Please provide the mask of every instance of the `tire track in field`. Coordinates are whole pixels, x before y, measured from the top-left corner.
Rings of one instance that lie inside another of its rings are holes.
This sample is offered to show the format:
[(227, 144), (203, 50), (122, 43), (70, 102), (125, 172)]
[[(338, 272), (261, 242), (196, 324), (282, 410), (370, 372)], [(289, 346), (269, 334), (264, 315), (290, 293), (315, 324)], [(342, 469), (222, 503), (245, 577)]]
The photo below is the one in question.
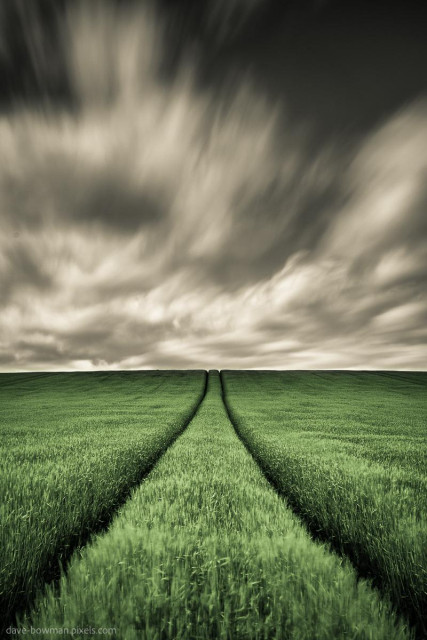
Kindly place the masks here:
[[(201, 393), (195, 405), (179, 431), (175, 435), (158, 453), (156, 457), (149, 466), (145, 467), (141, 475), (136, 482), (127, 488), (126, 493), (122, 495), (115, 508), (108, 514), (108, 518), (99, 523), (99, 525), (93, 528), (82, 537), (79, 538), (81, 544), (76, 544), (68, 553), (64, 563), (67, 564), (72, 554), (77, 548), (81, 549), (89, 543), (92, 536), (107, 530), (118, 510), (122, 508), (129, 498), (133, 490), (141, 484), (154, 468), (167, 451), (183, 433), (192, 421), (197, 413), (206, 395), (208, 386), (208, 372), (204, 370), (204, 385)], [(54, 575), (45, 582), (56, 581), (59, 577), (59, 571)], [(154, 387), (150, 392), (157, 390), (164, 382), (164, 380)]]
[[(312, 370), (310, 373), (326, 382), (331, 382), (331, 376), (335, 374), (340, 373), (353, 378), (361, 374), (374, 378), (378, 377), (398, 383), (399, 382), (408, 384), (425, 389), (427, 385), (427, 375), (423, 381), (419, 380), (419, 374), (424, 372), (409, 371), (407, 372), (386, 371), (364, 370)], [(417, 379), (415, 379), (413, 374), (417, 374)]]
[[(61, 549), (61, 561), (59, 565), (57, 555), (52, 559), (47, 567), (43, 572), (44, 576), (44, 585), (57, 585), (62, 573), (66, 572), (68, 564), (76, 551), (83, 548), (89, 544), (94, 536), (107, 531), (117, 513), (129, 499), (132, 493), (146, 478), (158, 463), (167, 451), (183, 433), (193, 420), (204, 400), (208, 389), (208, 372), (204, 370), (204, 383), (203, 388), (191, 412), (183, 423), (181, 428), (159, 452), (153, 461), (143, 469), (138, 479), (130, 485), (126, 489), (118, 498), (114, 508), (109, 512), (107, 518), (104, 513), (94, 526), (87, 530), (82, 531), (74, 537), (68, 540), (68, 545), (66, 549)], [(32, 606), (37, 595), (36, 593), (30, 596), (27, 593), (24, 607), (17, 605), (6, 619), (0, 612), (0, 638), (6, 637), (5, 632), (8, 627), (14, 624), (16, 616)], [(156, 388), (161, 387), (160, 383)]]
[(38, 372), (31, 372), (27, 373), (0, 373), (0, 387), (6, 388), (15, 386), (19, 383), (27, 383), (35, 379), (39, 380), (45, 378), (54, 377), (63, 373), (64, 372), (48, 372), (44, 373)]
[[(342, 550), (338, 542), (325, 531), (307, 520), (303, 512), (295, 502), (279, 486), (273, 477), (269, 474), (262, 461), (257, 454), (256, 450), (251, 448), (242, 434), (233, 416), (231, 406), (228, 401), (223, 372), (220, 370), (221, 393), (225, 409), (229, 419), (239, 439), (258, 466), (264, 476), (278, 495), (285, 500), (288, 507), (298, 518), (311, 537), (313, 541), (327, 544), (332, 552), (343, 558), (349, 560), (353, 566), (359, 579), (369, 580), (373, 587), (376, 588), (386, 600), (390, 597), (385, 590), (382, 582), (378, 580), (370, 565), (361, 564), (357, 562), (357, 556)], [(395, 609), (405, 619), (409, 621), (413, 628), (416, 640), (426, 640), (427, 637), (424, 632), (408, 614), (408, 612), (404, 611), (394, 602)]]
[[(427, 375), (425, 375), (425, 372), (401, 372), (397, 373), (393, 371), (394, 372), (382, 371), (377, 371), (373, 372), (370, 372), (374, 375), (384, 377), (389, 380), (395, 380), (400, 382), (404, 382), (425, 389), (427, 386)], [(413, 379), (413, 375), (410, 375), (415, 373), (424, 373), (425, 377), (421, 383), (418, 379)]]

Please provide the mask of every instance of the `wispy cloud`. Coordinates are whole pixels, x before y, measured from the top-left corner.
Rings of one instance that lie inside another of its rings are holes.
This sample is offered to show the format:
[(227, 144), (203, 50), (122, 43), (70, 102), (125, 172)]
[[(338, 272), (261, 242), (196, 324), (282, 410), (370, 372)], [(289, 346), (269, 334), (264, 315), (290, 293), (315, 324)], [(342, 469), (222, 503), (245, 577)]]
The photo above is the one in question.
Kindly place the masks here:
[(427, 104), (420, 100), (396, 114), (348, 150), (337, 141), (314, 155), (308, 129), (285, 121), (273, 104), (262, 98), (248, 80), (237, 79), (233, 91), (220, 95), (195, 89), (191, 59), (172, 82), (159, 75), (163, 35), (153, 14), (143, 8), (112, 11), (97, 3), (70, 10), (65, 26), (67, 67), (79, 105), (75, 112), (21, 110), (1, 117), (0, 214), (0, 361), (3, 369), (230, 367), (338, 367), (424, 368), (426, 357), (426, 242)]

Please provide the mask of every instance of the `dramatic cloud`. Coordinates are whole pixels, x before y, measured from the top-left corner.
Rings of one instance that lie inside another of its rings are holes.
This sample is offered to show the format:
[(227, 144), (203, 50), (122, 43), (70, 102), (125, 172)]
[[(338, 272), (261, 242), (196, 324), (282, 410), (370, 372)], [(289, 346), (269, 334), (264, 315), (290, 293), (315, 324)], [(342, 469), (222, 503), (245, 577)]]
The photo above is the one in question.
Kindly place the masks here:
[(75, 110), (20, 108), (0, 118), (0, 359), (2, 370), (97, 368), (252, 368), (424, 368), (427, 354), (426, 237), (427, 103), (420, 99), (397, 112), (363, 138), (344, 145), (338, 138), (315, 153), (310, 128), (286, 119), (282, 110), (258, 94), (249, 79), (239, 78), (231, 91), (196, 90), (195, 63), (188, 61), (172, 81), (159, 74), (162, 57), (162, 31), (153, 13), (146, 8), (109, 9), (107, 4), (92, 3), (70, 8), (64, 28), (65, 65), (78, 103)]

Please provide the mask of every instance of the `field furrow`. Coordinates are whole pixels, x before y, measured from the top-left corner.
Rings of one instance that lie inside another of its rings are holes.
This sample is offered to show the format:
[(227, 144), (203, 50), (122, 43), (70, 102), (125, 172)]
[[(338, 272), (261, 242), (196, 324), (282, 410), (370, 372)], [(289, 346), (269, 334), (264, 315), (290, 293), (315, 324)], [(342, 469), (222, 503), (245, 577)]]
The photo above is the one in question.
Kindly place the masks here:
[(304, 521), (314, 536), (329, 542), (342, 554), (350, 558), (361, 576), (370, 577), (381, 590), (391, 598), (397, 610), (406, 615), (422, 639), (427, 635), (427, 436), (425, 427), (427, 414), (427, 375), (422, 373), (305, 372), (228, 372), (222, 373), (229, 413), (239, 435), (272, 483)]
[(200, 371), (188, 372), (134, 372), (0, 375), (0, 430), (2, 438), (0, 465), (1, 520), (0, 537), (0, 607), (2, 628), (11, 623), (14, 614), (28, 606), (38, 588), (46, 581), (59, 576), (60, 568), (69, 558), (73, 549), (86, 542), (90, 535), (108, 524), (116, 510), (192, 417), (204, 393), (207, 373)]
[[(210, 372), (207, 394), (194, 419), (117, 514), (108, 531), (99, 535), (74, 556), (56, 589), (51, 585), (40, 595), (33, 610), (20, 624), (37, 629), (60, 628), (115, 628), (117, 637), (126, 640), (141, 639), (265, 639), (312, 640), (349, 639), (384, 640), (409, 638), (410, 634), (391, 612), (390, 607), (366, 582), (357, 580), (354, 569), (322, 545), (312, 541), (300, 523), (273, 489), (235, 433), (223, 405), (219, 373)], [(52, 637), (47, 631), (39, 637)]]

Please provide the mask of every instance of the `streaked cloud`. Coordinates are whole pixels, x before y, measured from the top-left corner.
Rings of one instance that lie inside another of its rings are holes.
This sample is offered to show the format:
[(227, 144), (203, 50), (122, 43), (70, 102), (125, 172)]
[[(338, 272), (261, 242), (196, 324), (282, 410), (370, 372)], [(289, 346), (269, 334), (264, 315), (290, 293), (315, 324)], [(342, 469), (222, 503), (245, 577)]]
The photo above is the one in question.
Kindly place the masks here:
[(315, 153), (309, 126), (291, 122), (246, 79), (237, 79), (233, 90), (220, 94), (195, 88), (194, 61), (189, 60), (172, 82), (158, 74), (162, 51), (161, 30), (153, 14), (144, 8), (109, 11), (102, 3), (70, 10), (65, 27), (67, 35), (66, 64), (79, 105), (77, 111), (20, 109), (0, 116), (0, 217), (0, 360), (3, 370), (97, 368), (259, 367), (264, 368), (424, 368), (427, 354), (426, 244), (427, 104), (423, 99), (408, 105), (349, 147), (336, 139)]

